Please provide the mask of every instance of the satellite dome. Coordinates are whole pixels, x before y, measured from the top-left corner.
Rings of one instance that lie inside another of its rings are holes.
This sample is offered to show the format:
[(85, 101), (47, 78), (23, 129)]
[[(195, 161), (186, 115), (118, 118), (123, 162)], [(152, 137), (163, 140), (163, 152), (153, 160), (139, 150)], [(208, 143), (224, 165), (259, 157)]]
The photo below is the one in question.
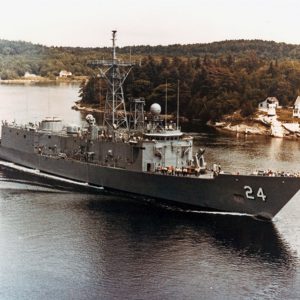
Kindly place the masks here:
[(160, 114), (161, 112), (161, 106), (157, 103), (153, 103), (150, 108), (150, 111), (152, 115), (156, 116)]

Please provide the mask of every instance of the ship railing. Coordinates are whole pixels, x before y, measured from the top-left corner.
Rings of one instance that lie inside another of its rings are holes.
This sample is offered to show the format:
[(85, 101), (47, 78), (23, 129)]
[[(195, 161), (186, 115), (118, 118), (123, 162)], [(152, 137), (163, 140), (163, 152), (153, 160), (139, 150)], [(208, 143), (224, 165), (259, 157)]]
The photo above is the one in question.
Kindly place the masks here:
[(168, 123), (165, 127), (165, 129), (166, 131), (173, 130), (171, 131), (178, 130), (180, 131), (181, 129), (179, 126), (178, 128), (176, 123)]
[(208, 173), (206, 169), (204, 168), (199, 168), (191, 166), (181, 167), (168, 166), (166, 167), (159, 166), (155, 168), (155, 173), (158, 173), (164, 175), (181, 176), (198, 177), (205, 174), (211, 174), (213, 178), (213, 173)]
[(113, 65), (116, 65), (122, 67), (129, 67), (133, 66), (137, 64), (135, 61), (131, 61), (113, 60), (106, 60), (102, 59), (104, 60), (91, 60), (86, 63), (90, 66), (100, 66), (109, 67)]
[(175, 123), (171, 123), (165, 126), (152, 126), (154, 127), (149, 126), (147, 129), (147, 132), (150, 133), (163, 133), (172, 132), (176, 131), (181, 132), (181, 127), (179, 126), (178, 128), (177, 125)]
[(29, 131), (34, 131), (32, 130), (36, 131), (37, 130), (37, 126), (34, 124), (28, 123), (30, 124), (17, 124), (16, 122), (12, 122), (10, 123), (6, 121), (4, 121), (1, 123), (5, 126), (11, 127), (17, 129), (23, 129)]
[(255, 170), (255, 171), (251, 173), (251, 175), (255, 176), (259, 176), (276, 177), (300, 177), (300, 172), (298, 171), (291, 172), (287, 171), (275, 171), (268, 169), (270, 170)]

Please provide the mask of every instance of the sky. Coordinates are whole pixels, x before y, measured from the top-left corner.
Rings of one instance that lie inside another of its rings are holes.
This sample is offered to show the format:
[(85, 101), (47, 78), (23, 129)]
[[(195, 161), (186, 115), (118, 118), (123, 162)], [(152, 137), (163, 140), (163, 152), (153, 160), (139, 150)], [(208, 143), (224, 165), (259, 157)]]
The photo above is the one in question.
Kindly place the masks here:
[(121, 46), (138, 45), (159, 45), (205, 43), (217, 41), (236, 39), (259, 39), (296, 44), (300, 44), (300, 20), (298, 16), (300, 9), (300, 0), (294, 0), (179, 0), (104, 0), (5, 0), (0, 0), (0, 39), (21, 40), (51, 46), (65, 46), (102, 47), (111, 45), (111, 30), (117, 30), (117, 45)]

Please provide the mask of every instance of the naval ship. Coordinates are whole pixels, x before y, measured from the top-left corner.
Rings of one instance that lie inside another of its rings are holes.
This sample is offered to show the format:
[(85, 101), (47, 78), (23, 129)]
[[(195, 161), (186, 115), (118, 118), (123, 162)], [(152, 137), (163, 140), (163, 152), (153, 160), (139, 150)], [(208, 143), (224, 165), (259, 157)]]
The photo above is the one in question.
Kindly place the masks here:
[(172, 123), (161, 117), (161, 108), (159, 104), (153, 103), (148, 114), (144, 112), (145, 99), (130, 99), (130, 111), (126, 111), (123, 84), (134, 64), (132, 61), (125, 62), (116, 57), (116, 31), (112, 31), (112, 56), (110, 60), (98, 60), (88, 62), (99, 69), (99, 78), (105, 82), (107, 91), (104, 112), (103, 124), (98, 127), (92, 114), (86, 116), (86, 126), (66, 125), (58, 118), (46, 118), (38, 124), (31, 123), (23, 125), (2, 121), (0, 152), (0, 159), (35, 170), (45, 174), (49, 174), (113, 191), (121, 192), (142, 199), (152, 199), (174, 204), (203, 210), (218, 211), (251, 215), (271, 220), (298, 191), (300, 187), (300, 178), (278, 174), (259, 174), (245, 175), (225, 173), (215, 164), (209, 169), (204, 159), (204, 150), (193, 151), (193, 138), (180, 130), (177, 112), (177, 121)]

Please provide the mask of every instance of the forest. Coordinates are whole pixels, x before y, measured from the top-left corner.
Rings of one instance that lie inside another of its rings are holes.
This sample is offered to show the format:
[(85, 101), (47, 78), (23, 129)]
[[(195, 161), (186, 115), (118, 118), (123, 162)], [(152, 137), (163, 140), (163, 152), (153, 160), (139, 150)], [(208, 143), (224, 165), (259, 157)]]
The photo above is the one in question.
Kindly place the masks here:
[[(145, 57), (139, 65), (134, 66), (126, 82), (124, 89), (128, 98), (145, 97), (147, 106), (155, 102), (160, 104), (164, 109), (167, 89), (168, 113), (176, 113), (177, 86), (179, 83), (180, 109), (181, 115), (189, 119), (199, 119), (204, 122), (211, 120), (216, 121), (221, 120), (223, 116), (239, 110), (242, 117), (249, 117), (255, 112), (259, 102), (270, 96), (278, 98), (282, 106), (291, 106), (300, 92), (300, 60), (268, 60), (258, 57), (255, 52), (250, 52), (238, 57), (230, 54), (215, 58), (207, 56), (195, 59), (175, 57), (171, 58), (163, 57), (155, 60), (152, 56)], [(105, 90), (98, 77), (92, 76), (87, 83), (81, 85), (81, 96), (84, 103), (104, 105)]]
[[(220, 120), (224, 114), (232, 113), (237, 110), (241, 110), (242, 117), (252, 115), (259, 102), (270, 96), (276, 96), (282, 106), (291, 106), (300, 92), (300, 46), (276, 42), (256, 40), (237, 40), (205, 44), (154, 46), (137, 46), (117, 48), (119, 58), (128, 60), (130, 52), (133, 60), (138, 62), (133, 68), (126, 82), (125, 93), (128, 98), (144, 97), (148, 106), (157, 101), (164, 107), (166, 88), (168, 92), (168, 112), (174, 112), (176, 108), (176, 95), (178, 82), (180, 89), (180, 113), (189, 119), (214, 120)], [(97, 48), (48, 47), (25, 42), (0, 40), (0, 79), (7, 79), (20, 78), (27, 72), (49, 78), (55, 78), (62, 69), (70, 71), (76, 76), (89, 76), (89, 80), (81, 84), (80, 93), (84, 103), (94, 104), (103, 103), (103, 89), (101, 94), (100, 82), (97, 76), (97, 70), (89, 67), (87, 61), (95, 59), (109, 58), (111, 50), (107, 47)]]

